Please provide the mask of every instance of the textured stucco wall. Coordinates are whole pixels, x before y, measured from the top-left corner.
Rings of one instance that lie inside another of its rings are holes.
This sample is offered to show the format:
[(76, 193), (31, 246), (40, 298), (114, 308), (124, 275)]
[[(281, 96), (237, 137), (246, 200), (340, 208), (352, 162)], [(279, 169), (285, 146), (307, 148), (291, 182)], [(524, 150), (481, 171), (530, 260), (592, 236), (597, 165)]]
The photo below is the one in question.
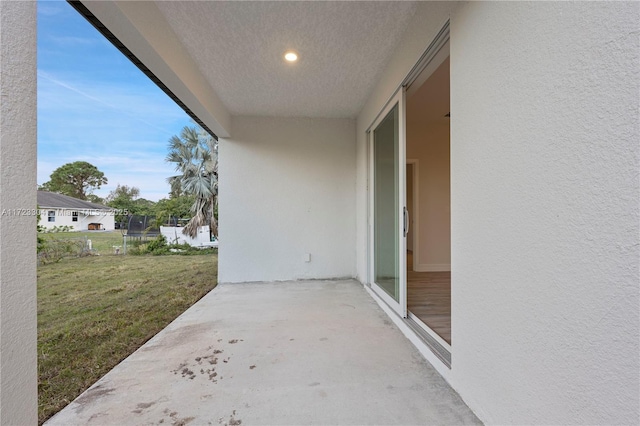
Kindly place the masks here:
[(0, 1), (0, 12), (0, 212), (5, 211), (0, 217), (0, 425), (37, 424), (36, 280), (36, 216), (13, 215), (11, 209), (36, 209), (36, 2)]
[(452, 384), (486, 424), (639, 424), (639, 192), (638, 180), (639, 140), (639, 3), (590, 2), (470, 3), (459, 9), (452, 17), (451, 47), (452, 285)]
[[(234, 117), (232, 121), (232, 138), (220, 140), (220, 192), (219, 215), (220, 225), (219, 282), (232, 282), (341, 277), (354, 277), (355, 270), (355, 121), (346, 119), (272, 118), (266, 117)], [(307, 253), (312, 254), (310, 263), (304, 258)]]

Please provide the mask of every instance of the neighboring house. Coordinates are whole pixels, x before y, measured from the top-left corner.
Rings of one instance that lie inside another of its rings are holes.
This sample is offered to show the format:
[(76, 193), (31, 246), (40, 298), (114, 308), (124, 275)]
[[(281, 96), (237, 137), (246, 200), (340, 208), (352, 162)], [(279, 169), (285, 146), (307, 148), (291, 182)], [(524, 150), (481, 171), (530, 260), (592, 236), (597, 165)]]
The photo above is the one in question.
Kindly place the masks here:
[(98, 204), (60, 194), (43, 191), (38, 191), (37, 196), (38, 206), (40, 210), (40, 218), (39, 225), (47, 229), (67, 226), (71, 228), (75, 231), (94, 230), (115, 230), (114, 217), (115, 219), (114, 209)]
[[(640, 2), (169, 2), (85, 1), (72, 4), (213, 135), (220, 139), (219, 282), (355, 277), (482, 420), (491, 424), (637, 424), (640, 416), (639, 184)], [(33, 204), (35, 197), (35, 3), (1, 1), (3, 49), (0, 151), (2, 164), (0, 202), (5, 207)], [(2, 221), (0, 229), (1, 270), (2, 413), (8, 423), (35, 422), (35, 239), (26, 241), (33, 223), (22, 218)], [(408, 259), (413, 261), (408, 274), (450, 273), (450, 313), (441, 315), (449, 334), (421, 318), (412, 306), (406, 271)], [(292, 65), (281, 59), (287, 49), (298, 51), (299, 61)]]

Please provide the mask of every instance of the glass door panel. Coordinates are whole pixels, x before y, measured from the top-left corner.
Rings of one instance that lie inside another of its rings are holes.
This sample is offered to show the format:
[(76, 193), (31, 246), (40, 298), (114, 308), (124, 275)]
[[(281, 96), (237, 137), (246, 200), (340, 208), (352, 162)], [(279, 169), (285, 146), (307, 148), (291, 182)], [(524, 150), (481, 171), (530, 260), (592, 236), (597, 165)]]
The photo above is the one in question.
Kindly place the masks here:
[(369, 265), (371, 288), (382, 300), (402, 317), (407, 316), (406, 291), (406, 231), (405, 202), (406, 168), (405, 161), (404, 91), (400, 89), (371, 126), (370, 137), (370, 192)]
[(399, 302), (400, 284), (399, 244), (399, 199), (398, 170), (397, 171), (399, 149), (398, 124), (398, 105), (396, 104), (373, 132), (374, 170), (374, 275), (375, 283), (397, 302)]

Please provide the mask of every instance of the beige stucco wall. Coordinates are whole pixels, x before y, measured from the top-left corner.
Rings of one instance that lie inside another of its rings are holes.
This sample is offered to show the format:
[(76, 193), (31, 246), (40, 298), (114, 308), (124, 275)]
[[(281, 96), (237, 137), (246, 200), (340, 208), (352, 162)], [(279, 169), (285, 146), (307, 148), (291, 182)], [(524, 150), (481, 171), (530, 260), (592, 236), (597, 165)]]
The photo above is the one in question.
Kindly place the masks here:
[(637, 424), (640, 418), (639, 295), (639, 169), (640, 3), (588, 2), (524, 3), (469, 3), (453, 15), (451, 35), (452, 292), (453, 384), (486, 423), (517, 424)]
[[(269, 117), (234, 117), (232, 121), (232, 138), (220, 139), (220, 184), (219, 219), (220, 223), (219, 248), (219, 282), (234, 282), (346, 277), (354, 277), (355, 271), (355, 121), (346, 119), (277, 118)], [(305, 258), (310, 253), (310, 262)]]
[(32, 212), (36, 204), (36, 3), (28, 1), (0, 1), (0, 90), (2, 97), (0, 104), (0, 212), (5, 211), (0, 218), (0, 425), (36, 424), (37, 420), (36, 273), (36, 216), (11, 213), (14, 209)]

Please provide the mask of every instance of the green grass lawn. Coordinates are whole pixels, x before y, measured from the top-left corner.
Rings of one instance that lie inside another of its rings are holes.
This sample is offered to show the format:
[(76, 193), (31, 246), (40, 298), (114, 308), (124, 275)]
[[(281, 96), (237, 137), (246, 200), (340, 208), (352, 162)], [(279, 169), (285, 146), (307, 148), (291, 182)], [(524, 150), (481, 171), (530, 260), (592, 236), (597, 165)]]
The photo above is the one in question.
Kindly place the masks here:
[[(38, 319), (39, 423), (43, 422), (65, 406), (123, 359), (134, 351), (213, 288), (217, 282), (217, 254), (188, 256), (94, 256), (64, 259), (58, 263), (38, 266)], [(99, 239), (100, 245), (110, 244), (109, 238)]]
[(123, 236), (120, 230), (116, 230), (114, 231), (94, 231), (72, 232), (39, 233), (39, 235), (47, 240), (56, 239), (82, 239), (87, 238), (92, 241), (92, 248), (101, 255), (114, 255), (114, 250), (113, 246), (123, 246)]

